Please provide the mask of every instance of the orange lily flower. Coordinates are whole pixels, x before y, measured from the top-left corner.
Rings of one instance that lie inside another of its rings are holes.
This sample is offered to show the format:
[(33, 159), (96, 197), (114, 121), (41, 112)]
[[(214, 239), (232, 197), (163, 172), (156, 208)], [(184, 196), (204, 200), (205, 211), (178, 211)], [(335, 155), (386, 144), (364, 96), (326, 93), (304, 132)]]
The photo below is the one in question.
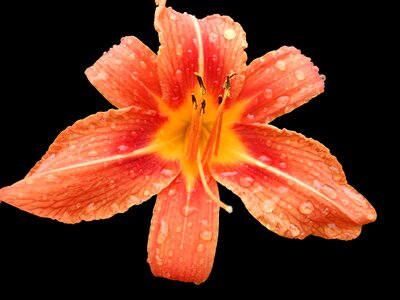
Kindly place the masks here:
[(309, 235), (332, 239), (351, 240), (360, 234), (362, 225), (372, 222), (376, 219), (376, 212), (369, 202), (348, 184), (340, 163), (321, 143), (292, 131), (279, 129), (269, 124), (273, 120), (305, 103), (324, 90), (324, 78), (310, 60), (294, 47), (284, 47), (266, 54), (247, 65), (245, 33), (240, 25), (227, 16), (213, 15), (200, 20), (186, 13), (182, 14), (166, 6), (166, 0), (158, 0), (155, 16), (155, 25), (161, 43), (157, 56), (136, 37), (125, 37), (85, 72), (89, 80), (117, 109), (95, 114), (77, 122), (59, 135), (44, 156), (22, 180), (0, 190), (0, 200), (33, 214), (67, 223), (72, 223), (109, 218), (157, 195), (150, 229), (148, 245), (148, 261), (154, 275), (180, 281), (202, 283), (207, 279), (212, 269), (217, 244), (220, 207), (231, 213), (233, 208), (219, 199), (217, 181), (239, 196), (250, 213), (265, 227), (283, 237), (303, 239)]

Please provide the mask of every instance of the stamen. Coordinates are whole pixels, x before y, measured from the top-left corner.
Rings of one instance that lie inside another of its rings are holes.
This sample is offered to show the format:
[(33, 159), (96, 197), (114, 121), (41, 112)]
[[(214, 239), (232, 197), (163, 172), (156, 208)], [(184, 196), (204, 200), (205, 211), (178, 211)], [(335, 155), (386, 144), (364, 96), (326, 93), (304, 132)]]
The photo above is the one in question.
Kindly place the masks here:
[(222, 124), (223, 114), (225, 106), (226, 100), (230, 95), (231, 84), (230, 81), (232, 77), (236, 75), (236, 73), (232, 73), (231, 75), (226, 76), (226, 80), (224, 83), (223, 87), (225, 91), (223, 96), (219, 95), (218, 100), (219, 105), (214, 123), (203, 154), (202, 160), (203, 164), (211, 158), (211, 154), (218, 155), (218, 151), (219, 147)]
[(232, 206), (230, 206), (222, 202), (218, 197), (214, 195), (207, 183), (205, 176), (204, 170), (202, 164), (200, 156), (200, 152), (198, 152), (197, 161), (199, 173), (201, 180), (203, 186), (206, 192), (213, 201), (218, 205), (229, 213), (232, 213), (233, 209)]
[(192, 93), (192, 101), (193, 105), (192, 116), (187, 138), (188, 138), (186, 153), (186, 156), (189, 161), (196, 161), (196, 154), (198, 150), (200, 143), (202, 123), (202, 117), (204, 113), (205, 109), (205, 102), (204, 99), (199, 110), (195, 96)]
[(202, 78), (200, 74), (196, 72), (194, 72), (194, 74), (197, 78), (199, 85), (202, 90), (202, 95), (205, 95), (206, 93), (206, 89)]

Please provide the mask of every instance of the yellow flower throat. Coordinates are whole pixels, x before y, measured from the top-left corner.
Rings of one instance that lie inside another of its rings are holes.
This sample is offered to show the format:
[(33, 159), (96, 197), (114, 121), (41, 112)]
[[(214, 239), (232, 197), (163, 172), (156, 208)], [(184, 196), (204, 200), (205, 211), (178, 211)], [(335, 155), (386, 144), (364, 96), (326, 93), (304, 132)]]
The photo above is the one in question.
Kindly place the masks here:
[(226, 100), (230, 95), (230, 80), (236, 74), (228, 75), (223, 86), (224, 90), (223, 95), (218, 95), (218, 103), (206, 101), (206, 88), (200, 75), (195, 72), (199, 85), (199, 91), (190, 95), (191, 99), (186, 103), (177, 111), (168, 110), (173, 118), (170, 118), (169, 122), (162, 127), (156, 138), (156, 142), (165, 145), (160, 152), (169, 159), (177, 159), (181, 161), (182, 167), (182, 171), (185, 176), (188, 183), (189, 187), (194, 184), (195, 179), (200, 177), (203, 187), (212, 200), (227, 211), (231, 212), (233, 208), (220, 201), (218, 197), (213, 194), (207, 183), (204, 166), (213, 158), (218, 157), (218, 160), (227, 161), (231, 160), (226, 152), (220, 153), (221, 131), (224, 131), (224, 143), (233, 144), (241, 144), (233, 134), (229, 134), (223, 127), (223, 118), (226, 104)]

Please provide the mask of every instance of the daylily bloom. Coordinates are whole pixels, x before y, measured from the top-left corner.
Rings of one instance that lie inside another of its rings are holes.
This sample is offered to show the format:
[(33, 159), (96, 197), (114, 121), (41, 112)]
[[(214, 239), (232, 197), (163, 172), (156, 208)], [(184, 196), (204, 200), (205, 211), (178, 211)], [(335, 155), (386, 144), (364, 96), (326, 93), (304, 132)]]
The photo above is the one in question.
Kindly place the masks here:
[(67, 223), (72, 223), (109, 218), (157, 195), (149, 233), (148, 250), (148, 261), (154, 275), (181, 281), (200, 283), (207, 279), (212, 269), (217, 244), (220, 207), (231, 213), (232, 208), (219, 198), (217, 182), (226, 187), (239, 196), (252, 216), (270, 230), (284, 237), (302, 239), (309, 235), (332, 239), (351, 240), (360, 234), (362, 225), (372, 222), (376, 219), (376, 212), (369, 202), (347, 183), (342, 167), (328, 149), (318, 142), (293, 131), (279, 129), (269, 124), (273, 120), (305, 103), (324, 90), (324, 78), (310, 60), (294, 47), (283, 47), (276, 51), (269, 52), (247, 65), (245, 33), (240, 25), (227, 16), (213, 15), (200, 20), (189, 14), (176, 12), (161, 1), (156, 1), (155, 26), (161, 43), (157, 55), (134, 36), (125, 37), (85, 71), (89, 81), (117, 108), (95, 114), (77, 122), (59, 135), (44, 156), (22, 180), (0, 190), (0, 200), (33, 214)]

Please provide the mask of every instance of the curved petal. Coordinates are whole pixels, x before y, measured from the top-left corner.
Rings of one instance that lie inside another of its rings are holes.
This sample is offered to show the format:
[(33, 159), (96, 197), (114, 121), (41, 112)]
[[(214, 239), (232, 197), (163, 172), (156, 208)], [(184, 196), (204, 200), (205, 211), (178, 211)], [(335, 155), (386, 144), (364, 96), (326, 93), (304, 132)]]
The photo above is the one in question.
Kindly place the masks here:
[(235, 72), (239, 74), (232, 78), (231, 98), (238, 95), (244, 80), (243, 73), (247, 56), (243, 50), (247, 45), (244, 32), (240, 25), (227, 16), (212, 15), (200, 20), (191, 15), (178, 13), (171, 8), (160, 6), (156, 12), (155, 27), (158, 32), (161, 45), (158, 54), (158, 65), (163, 97), (167, 104), (173, 108), (179, 108), (183, 103), (191, 101), (190, 94), (199, 92), (199, 84), (194, 72), (202, 76), (207, 92), (204, 97), (208, 101), (212, 101), (217, 104), (219, 94), (223, 94), (223, 85), (227, 76)]
[(161, 97), (161, 93), (158, 75), (156, 56), (150, 49), (134, 36), (129, 36), (121, 39), (121, 43), (116, 45), (107, 52), (91, 67), (84, 72), (89, 80), (108, 101), (118, 108), (124, 108), (134, 105), (145, 108), (157, 110), (158, 106), (158, 102)]
[[(361, 230), (361, 226), (375, 220), (376, 214), (374, 209), (366, 199), (347, 183), (341, 166), (334, 156), (330, 154), (328, 149), (316, 141), (305, 137), (297, 133), (285, 130), (281, 130), (269, 125), (240, 123), (235, 125), (233, 129), (247, 148), (247, 153), (238, 153), (231, 150), (231, 154), (237, 158), (237, 163), (219, 163), (215, 161), (209, 165), (214, 178), (231, 190), (240, 197), (251, 214), (270, 230), (282, 236), (301, 239), (311, 234), (327, 238), (352, 239), (358, 236)], [(230, 151), (221, 147), (221, 151)]]
[[(204, 190), (200, 180), (196, 181), (192, 187), (188, 186), (183, 174), (175, 179), (169, 186), (158, 195), (151, 223), (148, 246), (148, 261), (154, 275), (180, 281), (202, 283), (207, 279), (212, 269), (214, 260), (218, 236), (219, 208), (209, 197)], [(209, 185), (214, 194), (218, 195), (217, 183), (211, 178)]]
[(155, 131), (165, 122), (165, 118), (134, 107), (121, 110), (111, 110), (107, 112), (98, 113), (76, 123), (61, 133), (50, 147), (46, 154), (23, 180), (0, 190), (0, 199), (23, 210), (42, 217), (47, 217), (67, 223), (74, 223), (84, 220), (91, 220), (108, 218), (117, 213), (123, 212), (133, 205), (141, 203), (157, 193), (168, 185), (180, 171), (179, 162), (167, 160), (156, 154), (157, 146), (151, 144)]
[(242, 122), (269, 122), (279, 116), (289, 112), (301, 105), (307, 102), (324, 90), (324, 77), (318, 74), (318, 68), (314, 66), (309, 58), (301, 54), (299, 50), (293, 47), (288, 47), (284, 46), (278, 50), (270, 52), (250, 63), (246, 70), (246, 79), (241, 93), (239, 97), (239, 101), (245, 101), (245, 108), (242, 115)]

